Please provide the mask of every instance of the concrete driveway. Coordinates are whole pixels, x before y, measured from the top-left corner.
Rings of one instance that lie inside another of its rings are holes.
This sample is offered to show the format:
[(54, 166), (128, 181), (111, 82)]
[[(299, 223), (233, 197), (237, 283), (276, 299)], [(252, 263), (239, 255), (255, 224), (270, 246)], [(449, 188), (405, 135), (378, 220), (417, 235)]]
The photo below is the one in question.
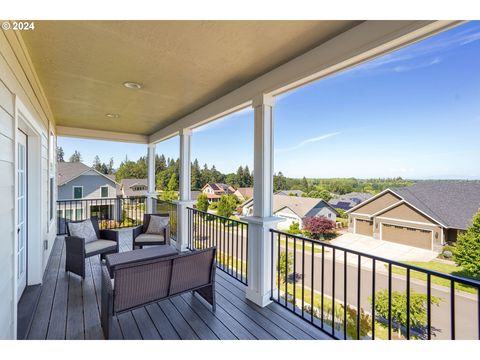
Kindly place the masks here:
[(438, 256), (436, 252), (409, 246), (381, 240), (375, 239), (372, 237), (356, 234), (346, 233), (331, 241), (332, 244), (349, 249), (393, 260), (402, 261), (406, 261), (427, 262), (432, 260)]

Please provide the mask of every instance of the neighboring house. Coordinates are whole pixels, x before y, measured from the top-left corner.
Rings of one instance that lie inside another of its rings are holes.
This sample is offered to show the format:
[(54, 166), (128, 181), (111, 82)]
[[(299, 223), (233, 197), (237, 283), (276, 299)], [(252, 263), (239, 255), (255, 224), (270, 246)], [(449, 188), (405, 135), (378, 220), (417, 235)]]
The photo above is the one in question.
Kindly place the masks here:
[[(316, 216), (323, 216), (335, 222), (338, 215), (339, 215), (335, 209), (322, 199), (314, 198), (280, 195), (276, 193), (273, 197), (273, 214), (286, 220), (281, 222), (277, 226), (278, 229), (287, 229), (295, 222), (299, 223), (301, 229), (302, 228), (304, 219)], [(240, 205), (242, 208), (242, 214), (245, 216), (251, 216), (253, 213), (253, 198)]]
[(130, 178), (132, 179), (122, 179), (119, 186), (120, 190), (119, 195), (124, 198), (137, 197), (142, 197), (147, 195), (148, 191), (148, 179), (136, 179)]
[(240, 202), (243, 202), (249, 199), (253, 198), (253, 194), (254, 190), (253, 187), (243, 187), (239, 188), (234, 192), (234, 195), (238, 198)]
[(348, 210), (369, 199), (374, 196), (372, 194), (368, 193), (355, 192), (351, 192), (343, 195), (336, 196), (329, 201), (329, 204), (335, 208), (339, 208), (344, 210)]
[(210, 203), (218, 201), (223, 195), (234, 194), (236, 190), (232, 187), (226, 184), (220, 183), (207, 183), (202, 189), (201, 191), (205, 194), (206, 194)]
[(445, 243), (456, 241), (459, 232), (465, 231), (470, 224), (474, 215), (480, 207), (480, 183), (471, 182), (451, 181), (425, 181), (406, 187), (387, 189), (377, 195), (349, 210), (349, 232), (370, 236), (379, 239), (413, 246), (431, 250), (440, 250)]
[(276, 192), (275, 194), (277, 195), (281, 195), (292, 196), (299, 197), (303, 196), (304, 192), (300, 190), (296, 190), (292, 189), (293, 190), (281, 190)]
[(67, 220), (78, 220), (88, 218), (92, 216), (97, 216), (104, 219), (115, 219), (119, 217), (116, 197), (118, 184), (111, 178), (80, 162), (57, 162), (57, 180), (58, 192), (57, 215), (61, 230)]

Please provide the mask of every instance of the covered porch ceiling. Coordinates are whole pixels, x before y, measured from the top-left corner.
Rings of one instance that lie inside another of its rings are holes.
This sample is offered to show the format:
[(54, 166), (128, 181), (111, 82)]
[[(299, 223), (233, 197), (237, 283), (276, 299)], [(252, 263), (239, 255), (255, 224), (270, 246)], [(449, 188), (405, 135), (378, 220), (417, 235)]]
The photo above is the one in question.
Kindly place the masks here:
[[(389, 51), (454, 25), (454, 21), (343, 21), (37, 21), (35, 31), (22, 33), (22, 37), (53, 113), (59, 135), (112, 139), (147, 143), (160, 141), (175, 134), (183, 127), (193, 127), (243, 106), (256, 94), (281, 92), (328, 74), (326, 69), (332, 72)], [(142, 89), (132, 89), (124, 86), (125, 81), (142, 84)]]

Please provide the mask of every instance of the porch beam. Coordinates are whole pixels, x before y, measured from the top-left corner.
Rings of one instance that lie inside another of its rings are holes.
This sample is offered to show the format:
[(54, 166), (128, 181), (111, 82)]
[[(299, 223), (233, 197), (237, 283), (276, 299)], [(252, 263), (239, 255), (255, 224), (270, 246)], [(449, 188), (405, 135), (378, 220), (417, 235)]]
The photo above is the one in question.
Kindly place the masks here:
[(157, 196), (156, 189), (156, 177), (155, 173), (156, 169), (155, 165), (155, 161), (156, 153), (155, 155), (156, 148), (156, 144), (150, 143), (152, 144), (148, 144), (148, 154), (147, 159), (148, 163), (147, 164), (148, 169), (147, 180), (147, 184), (148, 188), (147, 193), (147, 202), (146, 207), (147, 213), (154, 213), (156, 209), (156, 200)]
[(188, 212), (187, 208), (192, 206), (193, 202), (191, 199), (191, 135), (192, 133), (190, 129), (186, 128), (181, 130), (179, 134), (180, 138), (180, 147), (179, 192), (179, 201), (176, 202), (177, 206), (177, 227), (176, 248), (180, 251), (186, 251), (188, 244)]
[(72, 137), (77, 138), (86, 138), (90, 139), (112, 141), (134, 143), (145, 144), (149, 144), (149, 137), (145, 135), (110, 131), (96, 130), (90, 129), (69, 127), (61, 126), (56, 126), (56, 132), (58, 136)]
[(173, 122), (168, 126), (150, 135), (149, 142), (157, 142), (165, 140), (178, 134), (182, 128), (195, 128), (251, 105), (253, 98), (259, 94), (278, 95), (285, 92), (380, 56), (460, 24), (464, 21), (409, 21), (366, 21), (261, 76), (193, 112), (188, 115)]

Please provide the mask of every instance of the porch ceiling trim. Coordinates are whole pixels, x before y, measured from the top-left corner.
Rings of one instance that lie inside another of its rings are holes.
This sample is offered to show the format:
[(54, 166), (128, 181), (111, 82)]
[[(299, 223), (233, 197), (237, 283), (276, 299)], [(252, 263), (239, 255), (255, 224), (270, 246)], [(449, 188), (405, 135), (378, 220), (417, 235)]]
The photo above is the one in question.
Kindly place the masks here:
[(195, 128), (251, 105), (252, 99), (261, 94), (278, 95), (319, 79), (356, 65), (423, 39), (436, 33), (461, 24), (464, 21), (366, 21), (302, 55), (284, 64), (193, 112), (149, 136), (149, 142), (154, 143), (162, 141), (176, 135), (182, 128)]
[(118, 132), (97, 130), (78, 128), (61, 126), (57, 126), (57, 135), (60, 136), (73, 137), (112, 141), (133, 143), (148, 144), (148, 136), (144, 135), (126, 133)]

